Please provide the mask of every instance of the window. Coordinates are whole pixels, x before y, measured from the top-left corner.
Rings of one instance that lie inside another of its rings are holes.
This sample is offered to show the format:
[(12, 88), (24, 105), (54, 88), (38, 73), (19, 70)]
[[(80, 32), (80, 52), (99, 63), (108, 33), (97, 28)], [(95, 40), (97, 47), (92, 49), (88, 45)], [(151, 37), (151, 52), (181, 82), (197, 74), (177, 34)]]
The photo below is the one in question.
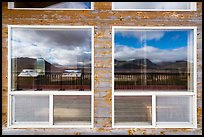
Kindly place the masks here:
[(93, 8), (93, 2), (8, 2), (8, 8), (11, 9), (23, 9), (40, 10), (92, 10)]
[(9, 126), (14, 127), (37, 127), (41, 128), (48, 127), (92, 127), (93, 125), (93, 66), (93, 27), (85, 26), (61, 26), (15, 26), (11, 25), (9, 28), (9, 93)]
[(196, 9), (196, 2), (113, 2), (112, 9), (115, 10), (120, 10), (137, 11), (195, 11)]
[(196, 83), (196, 28), (192, 27), (117, 27), (113, 27), (113, 65), (113, 110), (113, 127), (159, 127), (163, 128), (174, 127), (192, 127), (196, 126)]
[(121, 96), (116, 96), (115, 99), (115, 124), (121, 126), (132, 124), (134, 123), (136, 125), (151, 125), (152, 123), (152, 103), (151, 96), (125, 96), (127, 97)]

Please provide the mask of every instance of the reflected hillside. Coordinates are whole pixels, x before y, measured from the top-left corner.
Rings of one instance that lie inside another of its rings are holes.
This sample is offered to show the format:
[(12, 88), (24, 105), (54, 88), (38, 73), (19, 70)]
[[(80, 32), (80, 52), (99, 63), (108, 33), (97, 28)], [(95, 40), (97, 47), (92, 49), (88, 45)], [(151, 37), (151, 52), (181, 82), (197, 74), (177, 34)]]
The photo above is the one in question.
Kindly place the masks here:
[(187, 69), (187, 61), (182, 61), (168, 62), (164, 62), (154, 63), (150, 61), (152, 60), (146, 59), (137, 59), (129, 61), (124, 61), (114, 60), (115, 71), (118, 72), (126, 71), (131, 72), (135, 72), (139, 71), (139, 72), (145, 69), (148, 70), (153, 70), (157, 72), (159, 71), (168, 70), (175, 71), (179, 71), (181, 70), (185, 72)]
[(114, 67), (115, 89), (120, 90), (185, 90), (187, 89), (187, 85), (188, 83), (187, 78), (190, 77), (190, 73), (188, 72), (187, 65), (193, 65), (183, 60), (172, 62), (164, 62), (154, 63), (149, 59), (134, 59), (136, 60), (124, 61), (114, 60)]
[(84, 90), (91, 90), (91, 64), (81, 65), (76, 65), (64, 66), (56, 64), (53, 64), (49, 62), (42, 58), (35, 59), (31, 58), (12, 58), (11, 63), (12, 61), (12, 90), (77, 90), (75, 91)]

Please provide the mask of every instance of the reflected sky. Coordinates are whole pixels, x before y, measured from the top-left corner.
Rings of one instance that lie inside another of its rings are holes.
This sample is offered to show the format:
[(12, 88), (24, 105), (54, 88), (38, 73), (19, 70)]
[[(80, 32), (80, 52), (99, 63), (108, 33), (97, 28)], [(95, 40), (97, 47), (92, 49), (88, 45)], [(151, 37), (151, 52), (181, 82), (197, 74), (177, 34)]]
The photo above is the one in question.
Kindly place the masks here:
[(78, 9), (76, 8), (81, 9), (91, 9), (91, 2), (61, 2), (57, 4), (56, 4), (46, 7), (47, 8), (63, 8), (76, 9), (74, 8)]
[(187, 60), (187, 51), (189, 46), (192, 46), (192, 41), (189, 36), (193, 32), (190, 30), (116, 30), (115, 33), (115, 58), (119, 60), (126, 60), (124, 61), (136, 59), (147, 58), (154, 62), (172, 62), (180, 60)]
[(11, 42), (12, 44), (12, 58), (26, 57), (33, 58), (43, 58), (49, 62), (53, 64), (63, 65), (67, 66), (72, 65), (83, 64), (85, 65), (91, 63), (91, 29), (87, 28), (88, 29), (67, 29), (40, 29), (18, 28), (14, 28), (13, 27), (11, 36), (12, 38)]
[(91, 2), (15, 2), (15, 8), (63, 8), (67, 9), (65, 8), (70, 9), (91, 9)]

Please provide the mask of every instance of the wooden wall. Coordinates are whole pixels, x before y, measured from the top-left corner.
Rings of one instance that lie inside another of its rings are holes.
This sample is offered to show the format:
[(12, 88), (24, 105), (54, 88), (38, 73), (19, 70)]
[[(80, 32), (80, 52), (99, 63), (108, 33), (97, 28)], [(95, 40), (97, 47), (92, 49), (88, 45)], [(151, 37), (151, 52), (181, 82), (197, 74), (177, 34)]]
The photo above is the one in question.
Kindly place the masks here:
[[(4, 135), (11, 134), (77, 134), (75, 135), (84, 134), (149, 134), (202, 134), (202, 2), (197, 2), (197, 11), (193, 12), (173, 12), (147, 12), (125, 11), (111, 11), (111, 2), (95, 2), (93, 11), (50, 11), (48, 10), (44, 11), (38, 10), (34, 11), (30, 10), (8, 10), (7, 6), (7, 2), (3, 2), (2, 6), (2, 70), (2, 130)], [(94, 90), (94, 129), (74, 129), (76, 128), (68, 129), (7, 129), (7, 98), (8, 94), (7, 77), (8, 63), (7, 65), (8, 45), (7, 43), (8, 39), (8, 30), (7, 25), (78, 25), (76, 26), (84, 25), (95, 26), (94, 33), (94, 48), (95, 52), (94, 54), (95, 64), (94, 72), (95, 70), (94, 83), (95, 81)], [(136, 128), (126, 129), (112, 129), (111, 124), (112, 102), (111, 104), (112, 92), (112, 80), (111, 76), (112, 72), (112, 26), (198, 26), (198, 43), (197, 56), (198, 60), (197, 65), (198, 72), (197, 76), (198, 96), (198, 103), (197, 107), (198, 113), (197, 117), (198, 119), (198, 129), (141, 129)]]

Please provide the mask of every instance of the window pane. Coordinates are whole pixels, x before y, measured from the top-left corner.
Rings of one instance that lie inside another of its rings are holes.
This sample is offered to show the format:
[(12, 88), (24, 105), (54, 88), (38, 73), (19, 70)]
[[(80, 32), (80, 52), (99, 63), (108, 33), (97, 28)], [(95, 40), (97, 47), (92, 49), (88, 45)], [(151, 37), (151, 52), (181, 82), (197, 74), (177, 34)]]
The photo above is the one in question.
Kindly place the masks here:
[(180, 9), (178, 10), (186, 9), (190, 9), (190, 4), (192, 3), (188, 2), (113, 2), (114, 6), (114, 9), (159, 9), (157, 10), (162, 9), (173, 10)]
[(157, 111), (156, 109), (157, 115), (157, 122), (190, 122), (190, 108), (192, 107), (189, 103), (193, 101), (190, 101), (191, 97), (187, 96), (161, 96), (157, 97)]
[(51, 9), (56, 8), (71, 9), (91, 9), (91, 2), (14, 2), (14, 8), (42, 8)]
[(16, 96), (12, 96), (12, 106), (14, 118), (13, 121), (16, 122), (48, 122), (49, 120), (49, 97), (47, 96), (22, 95), (14, 95)]
[(75, 96), (77, 95), (66, 96), (62, 95), (64, 96), (54, 96), (54, 125), (90, 125), (91, 123), (91, 96)]
[(91, 28), (30, 28), (12, 28), (11, 37), (11, 45), (12, 83), (12, 91), (27, 90), (58, 90), (91, 91), (91, 58), (92, 54), (91, 49), (91, 41), (92, 43), (91, 34)]
[(114, 103), (115, 111), (115, 125), (125, 126), (138, 125), (151, 125), (152, 121), (152, 101), (151, 96), (115, 96)]
[(179, 91), (193, 91), (193, 30), (177, 30), (171, 29), (167, 30), (151, 29), (144, 30), (140, 29), (115, 29), (114, 45), (115, 49), (114, 54), (114, 73), (115, 83), (114, 87), (116, 91), (123, 90), (135, 91), (138, 90), (147, 90), (166, 91), (172, 90)]

